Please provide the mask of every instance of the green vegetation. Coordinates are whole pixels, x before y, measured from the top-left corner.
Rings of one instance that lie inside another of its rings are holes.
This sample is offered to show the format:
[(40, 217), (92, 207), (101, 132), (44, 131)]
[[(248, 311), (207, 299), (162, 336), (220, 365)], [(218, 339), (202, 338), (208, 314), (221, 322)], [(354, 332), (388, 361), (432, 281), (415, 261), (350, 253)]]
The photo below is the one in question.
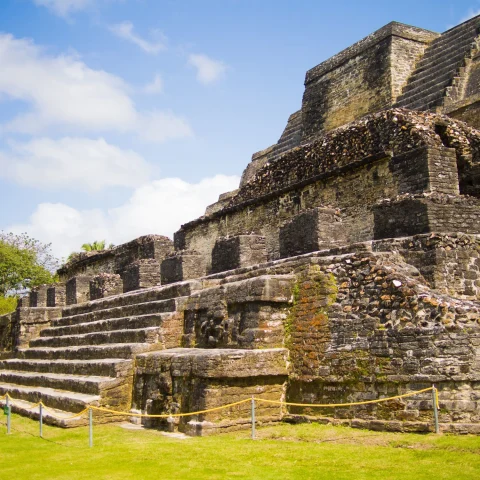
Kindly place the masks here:
[[(106, 240), (96, 240), (91, 243), (85, 243), (80, 247), (83, 252), (94, 252), (108, 250), (113, 248), (115, 244), (111, 243), (106, 247)], [(72, 252), (68, 257), (66, 261), (68, 263), (76, 260), (80, 257), (82, 252), (76, 252)]]
[(0, 232), (0, 314), (7, 313), (15, 309), (17, 301), (15, 297), (19, 292), (24, 291), (38, 285), (56, 282), (56, 278), (54, 273), (59, 264), (50, 251), (50, 244), (43, 244), (25, 234), (16, 235), (12, 233)]
[(106, 249), (110, 249), (114, 247), (114, 244), (110, 244), (107, 248), (105, 239), (100, 241), (95, 241), (91, 243), (84, 243), (81, 248), (82, 250), (87, 252), (94, 251), (102, 251)]
[(16, 309), (17, 303), (17, 298), (13, 296), (7, 297), (0, 296), (0, 315), (6, 314), (7, 313), (12, 312)]
[(4, 479), (76, 479), (193, 479), (300, 479), (350, 479), (437, 479), (471, 479), (480, 477), (480, 438), (473, 436), (422, 435), (373, 432), (348, 428), (317, 425), (282, 425), (257, 429), (257, 441), (249, 440), (250, 431), (245, 431), (202, 438), (180, 438), (168, 437), (157, 431), (124, 429), (117, 425), (94, 425), (94, 448), (88, 448), (88, 427), (65, 430), (44, 426), (44, 440), (38, 438), (38, 422), (12, 415), (12, 435), (5, 435), (4, 417), (0, 426), (0, 470)]

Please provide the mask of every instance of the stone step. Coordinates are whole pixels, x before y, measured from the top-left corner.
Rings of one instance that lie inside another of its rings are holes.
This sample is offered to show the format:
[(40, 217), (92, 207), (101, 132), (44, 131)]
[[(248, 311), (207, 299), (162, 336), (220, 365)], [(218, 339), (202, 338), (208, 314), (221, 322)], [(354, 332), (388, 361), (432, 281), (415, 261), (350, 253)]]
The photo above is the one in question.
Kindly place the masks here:
[(444, 96), (441, 90), (439, 93), (438, 91), (423, 97), (419, 97), (415, 100), (412, 100), (401, 105), (397, 105), (403, 108), (422, 110), (426, 110), (442, 104)]
[[(434, 67), (423, 74), (419, 76), (416, 76), (410, 79), (410, 82), (415, 83), (416, 88), (425, 88), (425, 85), (438, 83), (439, 79), (447, 77), (451, 80), (463, 65), (463, 56), (458, 60), (445, 65), (442, 67)], [(405, 90), (404, 95), (411, 91), (409, 90)]]
[(423, 100), (433, 95), (438, 95), (443, 98), (443, 93), (448, 85), (449, 86), (453, 78), (453, 76), (450, 80), (441, 82), (436, 84), (432, 86), (429, 86), (423, 90), (420, 90), (415, 93), (413, 93), (406, 95), (403, 101), (401, 99), (398, 103), (399, 106), (403, 106), (404, 103), (414, 103), (418, 100), (423, 101), (420, 103), (424, 104)]
[(302, 125), (301, 121), (299, 121), (295, 124), (287, 127), (283, 132), (279, 140), (279, 142), (283, 141), (286, 138), (290, 136), (297, 136), (301, 134), (301, 131)]
[(460, 55), (453, 58), (449, 58), (445, 59), (442, 63), (433, 64), (426, 68), (421, 71), (416, 70), (409, 79), (408, 84), (414, 83), (427, 77), (440, 77), (452, 72), (456, 71), (459, 67), (463, 65), (463, 61), (466, 55)]
[[(44, 424), (65, 428), (83, 426), (88, 424), (88, 418), (86, 414), (79, 417), (71, 418), (73, 414), (69, 412), (50, 407), (43, 409), (42, 417)], [(12, 412), (35, 420), (39, 420), (39, 406), (34, 407), (35, 403), (19, 399), (15, 399), (10, 402)], [(1, 400), (0, 404), (3, 408), (5, 404), (5, 400)]]
[(46, 406), (70, 412), (77, 413), (81, 411), (88, 405), (92, 405), (99, 406), (100, 396), (44, 387), (35, 387), (15, 384), (13, 383), (0, 383), (0, 396), (8, 393), (13, 399), (17, 399), (35, 403), (42, 401)]
[(475, 35), (475, 32), (478, 28), (478, 18), (477, 21), (472, 21), (466, 24), (462, 24), (455, 27), (443, 33), (443, 34), (432, 41), (431, 46), (435, 45), (441, 47), (447, 44), (453, 43), (462, 42), (465, 36), (471, 35)]
[(63, 316), (67, 317), (85, 313), (125, 306), (170, 299), (189, 296), (193, 292), (201, 288), (201, 282), (193, 279), (188, 281), (175, 283), (170, 285), (160, 286), (134, 291), (120, 295), (114, 296), (74, 305), (67, 306), (63, 308)]
[(157, 326), (161, 326), (164, 321), (172, 313), (157, 313), (153, 314), (139, 315), (130, 317), (116, 318), (109, 319), (64, 326), (50, 327), (43, 330), (40, 334), (41, 337), (49, 337), (69, 335), (74, 335), (88, 333), (132, 329), (137, 329)]
[(55, 373), (46, 373), (6, 370), (0, 371), (0, 384), (13, 384), (34, 387), (45, 387), (57, 390), (58, 389), (85, 394), (96, 395), (100, 395), (106, 390), (116, 387), (122, 383), (124, 383), (124, 379), (100, 376), (78, 375), (71, 375)]
[(277, 143), (277, 147), (281, 145), (290, 143), (294, 142), (294, 143), (298, 142), (301, 137), (301, 133), (296, 131), (291, 133), (290, 133), (281, 137)]
[(56, 359), (67, 360), (82, 360), (105, 359), (118, 358), (129, 359), (140, 353), (161, 349), (161, 345), (148, 343), (120, 343), (118, 344), (97, 345), (83, 346), (59, 347), (53, 348), (49, 347), (21, 349), (17, 352), (20, 358), (25, 359), (58, 360)]
[(430, 46), (426, 51), (422, 59), (418, 62), (417, 66), (421, 68), (426, 65), (446, 56), (450, 56), (452, 52), (455, 53), (461, 50), (467, 50), (474, 41), (476, 35), (474, 30), (472, 29), (453, 39), (444, 39), (440, 37), (441, 40), (437, 43), (432, 42)]
[[(406, 96), (411, 94), (415, 94), (417, 90), (420, 91), (424, 88), (428, 87), (429, 84), (438, 83), (445, 81), (451, 81), (452, 77), (452, 71), (449, 71), (439, 76), (435, 73), (418, 79), (413, 82), (408, 84), (403, 91), (402, 96)], [(455, 72), (459, 69), (456, 69), (455, 71)]]
[(132, 367), (133, 361), (124, 359), (106, 359), (84, 360), (40, 360), (18, 359), (16, 358), (0, 361), (0, 369), (5, 370), (26, 371), (44, 373), (55, 373), (71, 375), (89, 375), (107, 377), (116, 377), (120, 375), (125, 375)]
[(160, 341), (161, 335), (161, 328), (157, 327), (147, 327), (149, 328), (119, 330), (73, 335), (67, 335), (55, 337), (42, 337), (34, 339), (30, 343), (30, 348), (41, 347), (50, 347), (54, 348), (68, 346), (88, 346), (105, 344), (134, 343), (156, 343)]
[(70, 316), (66, 316), (52, 321), (52, 326), (55, 327), (73, 325), (107, 319), (120, 318), (157, 313), (175, 312), (183, 303), (186, 297), (179, 297), (179, 298), (155, 301), (115, 307), (78, 314)]

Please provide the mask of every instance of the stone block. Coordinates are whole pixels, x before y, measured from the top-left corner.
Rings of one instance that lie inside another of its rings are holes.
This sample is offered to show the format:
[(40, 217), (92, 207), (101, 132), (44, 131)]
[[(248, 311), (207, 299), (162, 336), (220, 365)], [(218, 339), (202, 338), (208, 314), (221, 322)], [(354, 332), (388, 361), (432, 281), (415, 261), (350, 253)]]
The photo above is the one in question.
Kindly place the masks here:
[(184, 335), (183, 342), (185, 346), (196, 346), (200, 348), (257, 348), (278, 347), (283, 344), (284, 334), (284, 325), (288, 312), (288, 305), (293, 301), (292, 290), (295, 277), (288, 275), (264, 276), (228, 283), (203, 290), (190, 296), (184, 307)]
[(321, 207), (317, 207), (312, 209), (302, 212), (294, 217), (280, 228), (280, 257), (284, 258), (329, 248), (344, 244), (346, 235), (345, 228), (337, 211), (327, 208)]
[(410, 195), (406, 197), (380, 203), (373, 207), (374, 221), (374, 239), (402, 237), (433, 232), (443, 233), (458, 232), (473, 234), (480, 234), (480, 203), (477, 199), (461, 197), (454, 197), (437, 194), (433, 194), (427, 197)]
[[(248, 350), (220, 349), (207, 350), (195, 348), (193, 349), (174, 349), (158, 352), (154, 352), (137, 356), (137, 370), (134, 388), (133, 408), (139, 411), (151, 414), (170, 412), (175, 413), (192, 412), (216, 407), (249, 398), (253, 395), (262, 398), (279, 401), (283, 397), (287, 373), (287, 349)], [(189, 417), (181, 417), (170, 423), (165, 419), (145, 419), (144, 424), (170, 430), (175, 428), (190, 435), (205, 435), (216, 432), (250, 428), (250, 402), (231, 408)], [(265, 423), (279, 421), (281, 417), (281, 410), (278, 405), (258, 402), (256, 412), (258, 421)]]
[(69, 305), (81, 303), (86, 302), (90, 300), (90, 281), (92, 278), (91, 276), (83, 275), (73, 277), (66, 282), (66, 304)]
[(130, 264), (125, 270), (123, 277), (123, 291), (126, 292), (139, 289), (152, 287), (160, 284), (161, 282), (159, 263), (154, 259), (141, 259), (143, 260), (138, 260)]
[(173, 242), (167, 237), (159, 235), (149, 235), (141, 237), (115, 248), (115, 273), (122, 274), (129, 265), (138, 260), (147, 259), (154, 259), (160, 264), (167, 255), (173, 253)]
[(120, 294), (123, 292), (123, 282), (119, 274), (113, 274), (103, 273), (95, 276), (90, 282), (90, 300), (98, 299)]
[(265, 244), (265, 237), (257, 235), (239, 235), (235, 236), (218, 238), (212, 252), (212, 273), (220, 272), (249, 266), (266, 262), (267, 260), (267, 254)]
[(32, 288), (29, 296), (30, 298), (30, 307), (47, 307), (47, 293), (48, 285), (42, 285)]
[(15, 330), (13, 333), (14, 348), (27, 348), (31, 340), (39, 337), (40, 333), (43, 329), (51, 326), (51, 320), (61, 317), (61, 308), (36, 307), (32, 308), (25, 307), (17, 310)]
[(161, 264), (161, 278), (162, 284), (167, 284), (185, 280), (198, 278), (206, 275), (206, 262), (204, 256), (197, 252), (193, 251), (180, 251), (166, 258)]
[(64, 283), (57, 283), (59, 284), (50, 285), (47, 290), (47, 306), (50, 307), (64, 306), (66, 303), (66, 287)]
[(457, 162), (455, 149), (449, 148), (421, 147), (393, 157), (390, 163), (390, 168), (391, 172), (398, 182), (398, 194), (440, 193), (454, 195), (459, 195), (459, 178), (457, 168)]
[(23, 308), (30, 307), (30, 295), (28, 294), (18, 298), (17, 303), (17, 308)]

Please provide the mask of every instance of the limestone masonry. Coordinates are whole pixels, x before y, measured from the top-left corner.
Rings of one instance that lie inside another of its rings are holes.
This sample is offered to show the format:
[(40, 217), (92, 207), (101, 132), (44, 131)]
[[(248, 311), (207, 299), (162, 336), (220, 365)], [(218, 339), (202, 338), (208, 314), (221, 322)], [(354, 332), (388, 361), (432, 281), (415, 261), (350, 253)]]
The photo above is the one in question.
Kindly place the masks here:
[[(254, 154), (244, 172), (238, 189), (224, 194), (201, 217), (182, 226), (172, 240), (158, 235), (148, 235), (106, 251), (86, 253), (60, 270), (61, 283), (38, 287), (21, 301), (17, 310), (0, 318), (0, 395), (9, 392), (19, 413), (35, 417), (38, 413), (27, 408), (41, 399), (57, 416), (47, 414), (44, 421), (63, 426), (81, 425), (86, 419), (66, 419), (89, 405), (153, 414), (193, 412), (255, 396), (298, 403), (346, 403), (392, 396), (436, 385), (440, 396), (440, 425), (443, 432), (480, 433), (480, 16), (440, 34), (393, 22), (307, 72), (301, 109), (291, 115), (278, 143)], [(257, 407), (257, 420), (263, 424), (280, 420), (335, 422), (361, 427), (399, 431), (430, 431), (432, 427), (431, 392), (384, 403), (345, 408), (285, 408), (261, 402)], [(233, 408), (189, 417), (142, 420), (147, 425), (199, 435), (249, 426), (250, 406), (246, 403)], [(119, 420), (106, 414), (101, 421)]]

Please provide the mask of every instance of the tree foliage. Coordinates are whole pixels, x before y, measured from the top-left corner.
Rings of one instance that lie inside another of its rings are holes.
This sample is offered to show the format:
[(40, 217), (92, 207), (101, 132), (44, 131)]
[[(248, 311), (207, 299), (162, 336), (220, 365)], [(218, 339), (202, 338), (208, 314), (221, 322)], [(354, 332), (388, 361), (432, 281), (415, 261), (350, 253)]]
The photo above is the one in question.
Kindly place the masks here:
[(90, 243), (85, 243), (81, 246), (82, 250), (87, 251), (85, 252), (96, 251), (101, 251), (105, 250), (106, 241), (105, 240), (101, 240), (99, 241), (95, 240), (94, 242)]
[(106, 248), (106, 240), (96, 240), (91, 243), (85, 243), (81, 246), (82, 252), (73, 252), (69, 255), (67, 259), (67, 263), (72, 262), (78, 260), (81, 256), (83, 252), (94, 252), (108, 250), (114, 247), (114, 243), (110, 243)]
[(0, 296), (4, 297), (15, 294), (38, 285), (55, 282), (54, 272), (58, 267), (58, 262), (51, 253), (50, 248), (50, 244), (44, 244), (30, 237), (25, 233), (18, 235), (11, 233), (0, 232)]
[(4, 297), (0, 296), (0, 315), (6, 314), (11, 312), (15, 310), (17, 306), (17, 298), (13, 296), (8, 297)]

